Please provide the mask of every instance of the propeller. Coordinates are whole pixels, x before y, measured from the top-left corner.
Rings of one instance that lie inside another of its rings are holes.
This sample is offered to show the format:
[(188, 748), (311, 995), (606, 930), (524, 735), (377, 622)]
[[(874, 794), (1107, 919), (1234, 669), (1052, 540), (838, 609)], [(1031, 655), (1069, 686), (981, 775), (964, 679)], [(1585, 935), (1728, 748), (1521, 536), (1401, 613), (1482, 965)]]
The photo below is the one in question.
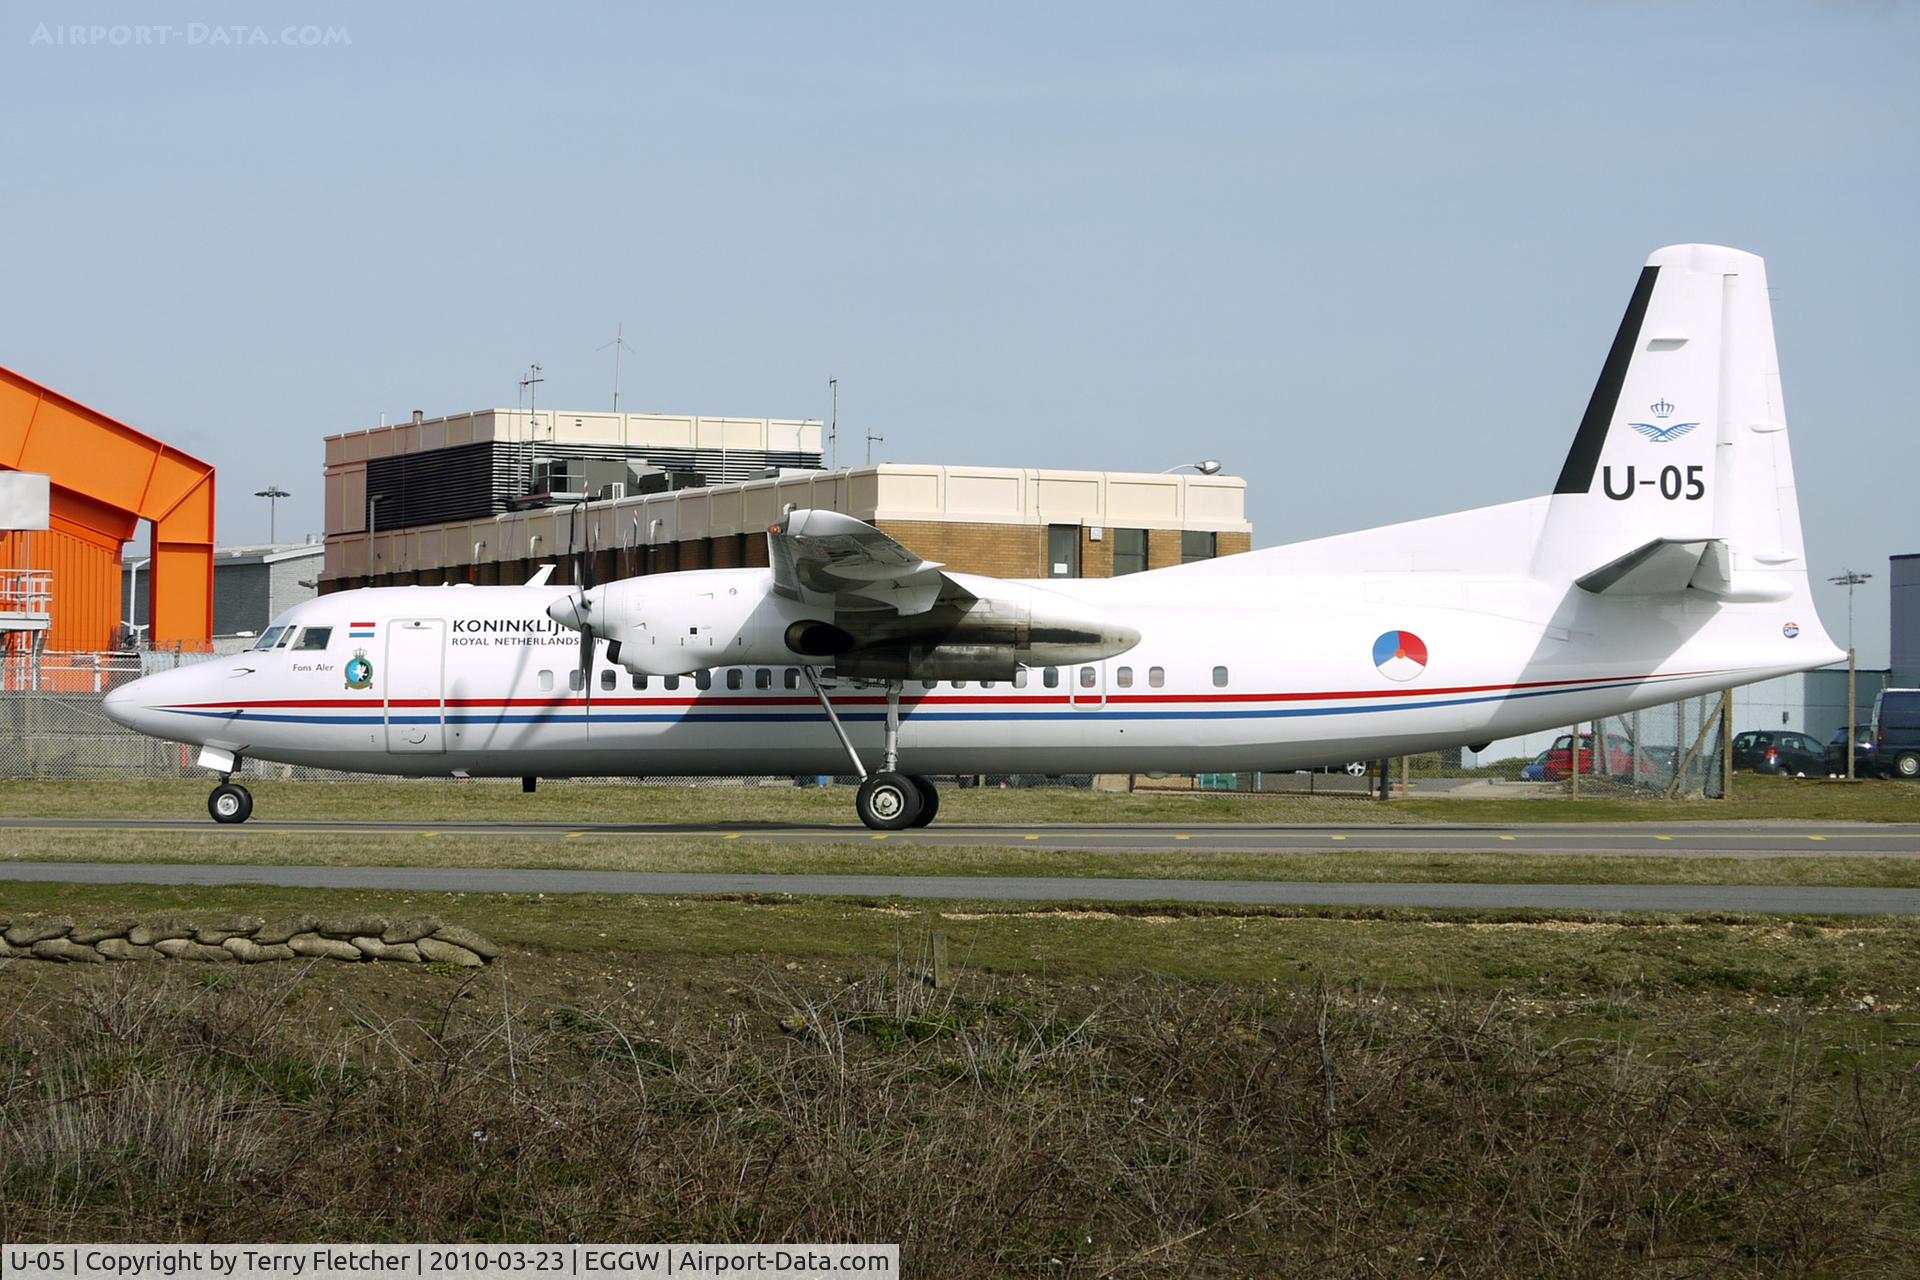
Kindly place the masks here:
[(569, 555), (572, 560), (574, 591), (550, 604), (547, 613), (553, 620), (578, 631), (580, 635), (577, 667), (585, 697), (586, 711), (590, 714), (592, 695), (592, 668), (596, 639), (593, 628), (593, 604), (591, 594), (595, 587), (592, 540), (593, 526), (588, 524), (587, 548), (583, 554), (578, 546), (577, 518), (584, 513), (584, 502), (569, 512)]

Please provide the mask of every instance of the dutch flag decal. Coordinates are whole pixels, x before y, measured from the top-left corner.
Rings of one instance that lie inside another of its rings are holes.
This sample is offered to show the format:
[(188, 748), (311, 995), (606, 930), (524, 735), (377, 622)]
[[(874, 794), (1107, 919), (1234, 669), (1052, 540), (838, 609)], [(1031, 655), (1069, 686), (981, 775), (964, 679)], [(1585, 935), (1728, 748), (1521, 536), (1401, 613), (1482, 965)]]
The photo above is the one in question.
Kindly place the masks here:
[(371, 638), (375, 636), (375, 623), (371, 621), (364, 622), (350, 622), (350, 638), (356, 639)]
[(1373, 660), (1380, 673), (1393, 681), (1412, 681), (1424, 671), (1428, 662), (1428, 652), (1425, 643), (1413, 632), (1402, 630), (1393, 630), (1382, 634), (1375, 642), (1373, 648)]

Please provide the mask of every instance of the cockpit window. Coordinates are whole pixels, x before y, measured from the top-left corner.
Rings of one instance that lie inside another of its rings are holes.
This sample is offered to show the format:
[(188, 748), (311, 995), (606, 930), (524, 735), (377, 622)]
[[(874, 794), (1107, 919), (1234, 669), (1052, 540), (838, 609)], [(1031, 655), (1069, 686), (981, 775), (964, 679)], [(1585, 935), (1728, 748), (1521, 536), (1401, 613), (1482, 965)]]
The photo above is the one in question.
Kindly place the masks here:
[(299, 638), (293, 647), (297, 651), (323, 651), (329, 647), (332, 627), (307, 627), (300, 634)]
[(263, 650), (272, 648), (287, 629), (282, 626), (271, 626), (263, 633), (253, 647), (256, 650)]
[(284, 632), (276, 646), (278, 648), (286, 648), (292, 641), (296, 633), (295, 629), (290, 626), (284, 629)]

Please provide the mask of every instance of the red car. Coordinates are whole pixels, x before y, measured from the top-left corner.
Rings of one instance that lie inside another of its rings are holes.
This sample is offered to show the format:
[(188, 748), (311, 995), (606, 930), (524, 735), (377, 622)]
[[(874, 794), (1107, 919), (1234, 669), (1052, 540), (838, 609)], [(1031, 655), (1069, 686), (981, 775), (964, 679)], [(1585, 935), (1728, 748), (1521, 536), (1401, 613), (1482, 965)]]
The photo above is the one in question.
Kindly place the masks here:
[[(1631, 741), (1621, 735), (1609, 734), (1606, 741), (1606, 758), (1602, 767), (1596, 769), (1593, 738), (1590, 733), (1580, 734), (1580, 751), (1579, 770), (1583, 777), (1599, 774), (1615, 776), (1632, 776), (1634, 760)], [(1543, 778), (1547, 781), (1564, 781), (1569, 777), (1571, 758), (1571, 735), (1560, 735), (1547, 751), (1543, 769)], [(1654, 772), (1654, 766), (1650, 763), (1643, 763), (1642, 774)]]

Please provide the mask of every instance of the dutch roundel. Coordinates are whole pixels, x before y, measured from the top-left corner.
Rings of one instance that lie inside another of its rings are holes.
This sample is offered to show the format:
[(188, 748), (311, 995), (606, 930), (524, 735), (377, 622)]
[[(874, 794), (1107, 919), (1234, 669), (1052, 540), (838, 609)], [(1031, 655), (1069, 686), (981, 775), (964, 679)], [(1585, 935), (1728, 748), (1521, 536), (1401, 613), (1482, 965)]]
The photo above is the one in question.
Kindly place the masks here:
[(1383, 633), (1375, 642), (1373, 648), (1373, 660), (1381, 674), (1394, 681), (1411, 681), (1422, 673), (1428, 663), (1428, 652), (1425, 643), (1414, 633), (1402, 629)]

